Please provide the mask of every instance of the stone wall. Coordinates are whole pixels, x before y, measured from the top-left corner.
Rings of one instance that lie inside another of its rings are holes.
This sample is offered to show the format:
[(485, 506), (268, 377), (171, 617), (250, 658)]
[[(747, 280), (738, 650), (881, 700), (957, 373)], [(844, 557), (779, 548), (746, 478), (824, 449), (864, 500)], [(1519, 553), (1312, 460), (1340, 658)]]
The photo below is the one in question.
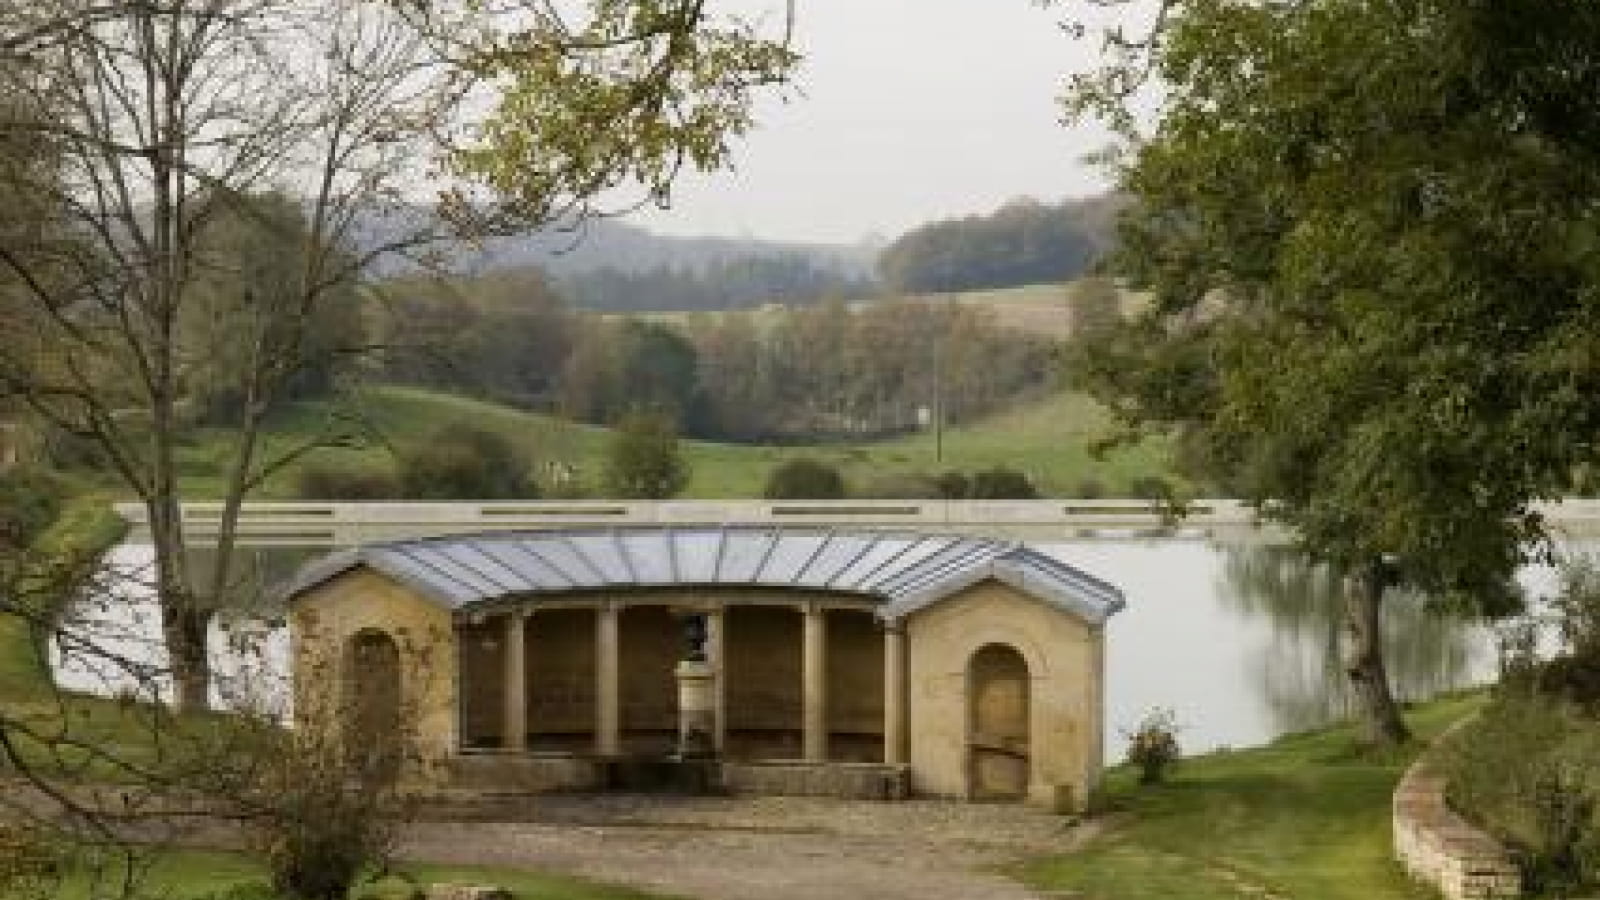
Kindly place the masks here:
[(785, 754), (786, 747), (766, 746), (762, 733), (774, 736), (789, 734), (797, 740), (802, 724), (802, 649), (801, 616), (795, 608), (783, 606), (729, 607), (725, 613), (725, 689), (729, 738), (728, 753), (735, 757), (758, 758), (776, 753), (796, 757), (798, 745)]
[(851, 763), (832, 763), (820, 764), (767, 762), (763, 763), (724, 763), (721, 768), (724, 789), (732, 792), (790, 796), (819, 796), (866, 800), (901, 800), (910, 795), (910, 777), (908, 767), (879, 764)]
[(1429, 759), (1435, 751), (1429, 751), (1415, 762), (1400, 781), (1393, 796), (1393, 825), (1395, 853), (1410, 875), (1433, 886), (1448, 900), (1466, 900), (1470, 898), (1512, 898), (1522, 896), (1520, 874), (1503, 849), (1493, 838), (1471, 825), (1449, 807), (1445, 797), (1445, 780)]

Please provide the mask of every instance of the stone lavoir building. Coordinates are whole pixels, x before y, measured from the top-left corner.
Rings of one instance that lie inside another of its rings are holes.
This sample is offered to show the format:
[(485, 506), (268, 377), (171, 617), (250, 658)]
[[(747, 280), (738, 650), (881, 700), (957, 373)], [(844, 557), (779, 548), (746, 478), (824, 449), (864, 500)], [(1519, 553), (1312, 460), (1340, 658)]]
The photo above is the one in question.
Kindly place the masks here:
[(302, 725), (328, 723), (351, 745), (393, 748), (408, 780), (441, 787), (509, 793), (689, 783), (738, 791), (892, 798), (910, 794), (1027, 801), (1064, 810), (1082, 807), (1097, 783), (1102, 765), (1104, 624), (1123, 604), (1118, 590), (1058, 560), (1015, 544), (965, 537), (753, 527), (665, 527), (466, 535), (370, 545), (331, 554), (302, 568), (289, 588), (297, 705)]

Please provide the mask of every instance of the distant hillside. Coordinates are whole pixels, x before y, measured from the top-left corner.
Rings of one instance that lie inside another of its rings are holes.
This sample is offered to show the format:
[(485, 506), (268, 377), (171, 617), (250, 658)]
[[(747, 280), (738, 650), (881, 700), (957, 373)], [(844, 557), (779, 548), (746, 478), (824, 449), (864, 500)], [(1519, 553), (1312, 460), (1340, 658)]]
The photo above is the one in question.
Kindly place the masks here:
[(1086, 275), (1101, 256), (1113, 245), (1115, 220), (1125, 201), (1114, 194), (1047, 204), (1028, 197), (1012, 201), (992, 213), (932, 222), (911, 230), (885, 247), (878, 257), (878, 272), (888, 289), (905, 293), (964, 291), (1063, 281)]
[(749, 238), (667, 236), (615, 219), (596, 219), (570, 231), (558, 230), (522, 237), (490, 240), (475, 266), (494, 269), (538, 265), (558, 278), (604, 269), (634, 274), (662, 268), (699, 271), (741, 259), (784, 257), (803, 259), (815, 268), (855, 279), (873, 279), (877, 249), (869, 245), (841, 245), (771, 241)]
[[(888, 302), (903, 296), (918, 297), (987, 308), (1001, 326), (1056, 339), (1070, 337), (1073, 319), (1071, 308), (1076, 280), (1063, 283), (1030, 284), (1012, 287), (949, 292), (935, 294), (891, 295), (857, 301), (856, 306), (878, 302)], [(642, 316), (649, 320), (687, 328), (697, 322), (706, 322), (712, 313), (685, 311), (663, 311)], [(742, 312), (759, 332), (763, 332), (784, 313), (780, 306), (772, 305)], [(1145, 295), (1122, 291), (1122, 307), (1124, 315), (1135, 314), (1145, 302)]]
[[(1110, 495), (1129, 494), (1139, 478), (1170, 476), (1166, 444), (1155, 440), (1096, 460), (1088, 446), (1106, 427), (1106, 413), (1090, 399), (1076, 393), (1059, 393), (965, 426), (948, 429), (944, 435), (942, 460), (936, 459), (933, 435), (924, 433), (882, 441), (816, 445), (762, 446), (693, 441), (683, 442), (693, 477), (683, 496), (695, 498), (757, 498), (769, 470), (779, 462), (802, 455), (838, 466), (856, 489), (896, 476), (1005, 465), (1025, 470), (1048, 496), (1073, 496), (1092, 484)], [(365, 389), (342, 403), (302, 402), (274, 418), (266, 436), (269, 452), (282, 451), (317, 433), (334, 409), (361, 416), (380, 438), (367, 449), (326, 449), (312, 454), (312, 465), (392, 468), (392, 450), (427, 438), (436, 428), (455, 422), (499, 431), (526, 449), (536, 463), (563, 460), (591, 487), (597, 480), (608, 430), (445, 393), (398, 387)], [(183, 495), (193, 500), (218, 496), (224, 474), (222, 449), (233, 436), (222, 430), (206, 430), (180, 447)], [(257, 499), (293, 498), (299, 464), (269, 478)]]

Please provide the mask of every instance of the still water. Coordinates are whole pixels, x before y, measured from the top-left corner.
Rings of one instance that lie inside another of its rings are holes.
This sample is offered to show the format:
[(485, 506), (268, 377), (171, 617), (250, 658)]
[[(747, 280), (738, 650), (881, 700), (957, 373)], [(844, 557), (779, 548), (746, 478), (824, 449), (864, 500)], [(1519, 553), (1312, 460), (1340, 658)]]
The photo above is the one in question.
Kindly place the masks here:
[[(1171, 709), (1182, 728), (1179, 737), (1186, 752), (1260, 744), (1284, 732), (1304, 730), (1345, 716), (1347, 699), (1338, 656), (1339, 599), (1330, 578), (1271, 545), (1190, 539), (1118, 539), (1108, 538), (1032, 545), (1122, 588), (1128, 607), (1107, 626), (1107, 758), (1121, 759), (1127, 731), (1151, 708)], [(1496, 664), (1492, 631), (1481, 625), (1444, 619), (1424, 612), (1418, 599), (1399, 595), (1387, 604), (1386, 643), (1391, 679), (1401, 699), (1416, 699), (1492, 679)], [(279, 611), (267, 608), (219, 620), (210, 637), (218, 674), (213, 700), (220, 706), (248, 702), (281, 708), (287, 696), (284, 679), (288, 649)], [(159, 621), (148, 585), (152, 554), (148, 546), (122, 545), (111, 553), (119, 587), (105, 602), (79, 604), (72, 616), (123, 657), (161, 664)], [(83, 655), (57, 649), (53, 663), (61, 687), (106, 695), (129, 690), (130, 678), (87, 665)], [(257, 585), (270, 584), (322, 550), (275, 549), (250, 551), (243, 569)], [(1550, 573), (1530, 570), (1524, 580), (1534, 594), (1549, 588)]]

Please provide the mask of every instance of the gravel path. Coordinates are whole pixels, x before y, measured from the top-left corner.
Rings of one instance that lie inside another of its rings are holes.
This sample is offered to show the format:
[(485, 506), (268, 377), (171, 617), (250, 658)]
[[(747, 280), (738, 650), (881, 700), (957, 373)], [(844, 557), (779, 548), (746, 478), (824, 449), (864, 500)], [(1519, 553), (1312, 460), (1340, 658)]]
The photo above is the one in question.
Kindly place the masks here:
[(526, 866), (706, 900), (1033, 900), (1041, 897), (992, 870), (1029, 854), (1069, 851), (1082, 840), (1084, 829), (1070, 829), (1063, 818), (1020, 807), (920, 801), (876, 803), (797, 798), (678, 798), (651, 796), (541, 796), (517, 823), (430, 823), (411, 826), (401, 853), (412, 859), (449, 863)]

